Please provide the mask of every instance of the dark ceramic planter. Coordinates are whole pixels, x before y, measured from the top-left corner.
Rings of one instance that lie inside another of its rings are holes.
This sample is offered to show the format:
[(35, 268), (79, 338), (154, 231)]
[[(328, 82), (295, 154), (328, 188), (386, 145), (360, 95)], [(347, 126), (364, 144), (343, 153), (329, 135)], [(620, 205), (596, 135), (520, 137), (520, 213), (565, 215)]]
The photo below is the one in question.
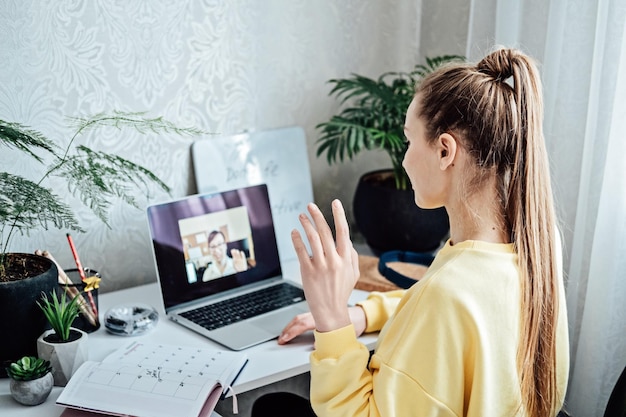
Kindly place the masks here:
[(356, 225), (371, 250), (377, 255), (387, 251), (396, 250), (418, 252), (430, 252), (436, 250), (449, 233), (449, 220), (445, 208), (426, 210), (420, 208), (415, 204), (413, 190), (396, 190), (391, 170), (380, 170), (364, 174), (359, 180), (353, 202), (353, 208)]
[(47, 322), (43, 313), (36, 303), (40, 299), (42, 292), (50, 294), (58, 286), (58, 269), (53, 262), (44, 257), (31, 254), (8, 254), (8, 256), (23, 257), (29, 262), (40, 266), (45, 272), (35, 276), (15, 281), (0, 282), (0, 333), (3, 337), (0, 346), (0, 376), (6, 377), (5, 367), (12, 361), (16, 360), (26, 355), (37, 356), (37, 338), (47, 329)]

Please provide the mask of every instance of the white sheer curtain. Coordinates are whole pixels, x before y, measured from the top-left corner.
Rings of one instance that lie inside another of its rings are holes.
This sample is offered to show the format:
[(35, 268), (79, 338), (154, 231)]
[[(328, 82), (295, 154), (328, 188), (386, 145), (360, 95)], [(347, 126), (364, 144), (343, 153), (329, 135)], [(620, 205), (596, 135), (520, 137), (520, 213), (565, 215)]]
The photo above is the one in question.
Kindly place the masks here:
[(546, 108), (545, 131), (552, 164), (553, 180), (565, 245), (565, 264), (571, 347), (571, 370), (566, 407), (573, 417), (602, 417), (612, 389), (619, 375), (626, 365), (626, 165), (623, 160), (626, 150), (626, 3), (622, 0), (579, 0), (559, 1), (473, 0), (469, 24), (467, 53), (470, 58), (478, 58), (493, 44), (519, 47), (534, 56), (541, 64)]

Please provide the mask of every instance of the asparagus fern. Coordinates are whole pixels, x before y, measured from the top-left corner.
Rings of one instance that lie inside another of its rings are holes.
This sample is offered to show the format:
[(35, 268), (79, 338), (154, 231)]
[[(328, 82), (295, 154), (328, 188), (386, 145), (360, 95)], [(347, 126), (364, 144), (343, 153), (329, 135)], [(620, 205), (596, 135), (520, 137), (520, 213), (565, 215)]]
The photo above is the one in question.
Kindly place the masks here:
[(69, 123), (74, 132), (65, 148), (60, 148), (52, 141), (41, 133), (25, 125), (0, 119), (0, 144), (26, 153), (48, 169), (36, 182), (8, 172), (0, 172), (0, 281), (11, 280), (5, 273), (6, 254), (10, 249), (11, 240), (16, 233), (27, 234), (32, 230), (40, 227), (47, 231), (50, 227), (80, 232), (84, 231), (78, 222), (70, 206), (54, 191), (44, 186), (45, 181), (53, 176), (62, 178), (66, 181), (69, 191), (91, 209), (96, 216), (108, 226), (107, 215), (112, 199), (117, 198), (133, 206), (138, 207), (134, 194), (138, 189), (148, 197), (151, 184), (166, 192), (170, 191), (169, 187), (148, 169), (119, 156), (92, 149), (84, 145), (74, 145), (79, 136), (97, 128), (112, 127), (120, 130), (131, 129), (141, 133), (168, 133), (184, 136), (194, 136), (204, 133), (197, 128), (181, 128), (161, 117), (151, 118), (144, 113), (115, 111), (110, 113), (101, 113), (85, 118), (71, 118)]

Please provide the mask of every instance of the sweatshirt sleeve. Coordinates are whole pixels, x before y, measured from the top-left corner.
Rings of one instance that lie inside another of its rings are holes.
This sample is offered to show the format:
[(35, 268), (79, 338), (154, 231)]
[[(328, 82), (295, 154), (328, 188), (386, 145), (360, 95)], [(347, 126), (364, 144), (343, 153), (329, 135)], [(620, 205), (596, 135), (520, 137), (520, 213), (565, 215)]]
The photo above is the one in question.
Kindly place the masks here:
[(377, 410), (366, 405), (373, 400), (372, 391), (372, 376), (367, 366), (370, 354), (368, 349), (356, 340), (353, 324), (340, 329), (322, 333), (315, 331), (315, 345), (316, 349), (311, 355), (311, 403), (317, 415), (328, 417), (338, 416), (370, 416), (368, 409)]
[(384, 325), (396, 309), (400, 300), (404, 295), (407, 290), (394, 290), (396, 291), (382, 292), (372, 292), (367, 299), (357, 303), (357, 304), (363, 308), (366, 318), (366, 333), (380, 331)]

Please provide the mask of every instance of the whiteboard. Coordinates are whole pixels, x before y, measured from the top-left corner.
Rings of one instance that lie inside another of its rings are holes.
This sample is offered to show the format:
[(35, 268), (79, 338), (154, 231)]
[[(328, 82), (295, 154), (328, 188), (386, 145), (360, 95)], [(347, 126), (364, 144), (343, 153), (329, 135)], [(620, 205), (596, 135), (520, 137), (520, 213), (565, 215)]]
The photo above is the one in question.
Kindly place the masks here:
[(267, 184), (281, 262), (297, 258), (292, 245), (290, 233), (295, 228), (302, 230), (298, 218), (298, 214), (306, 211), (306, 205), (313, 200), (312, 184), (304, 130), (300, 127), (286, 127), (277, 129), (218, 136), (196, 141), (192, 144), (192, 160), (197, 190), (199, 194), (223, 191), (259, 184)]

